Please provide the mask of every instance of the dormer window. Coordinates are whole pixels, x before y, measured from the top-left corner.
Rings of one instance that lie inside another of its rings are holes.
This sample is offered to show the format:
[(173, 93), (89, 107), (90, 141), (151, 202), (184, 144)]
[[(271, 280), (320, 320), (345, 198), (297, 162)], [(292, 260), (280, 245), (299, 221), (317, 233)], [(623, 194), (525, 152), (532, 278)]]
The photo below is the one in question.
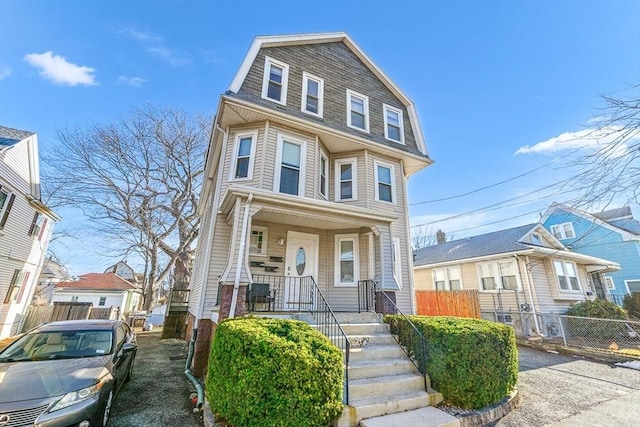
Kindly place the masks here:
[(369, 100), (367, 96), (358, 93), (347, 89), (347, 125), (352, 128), (360, 130), (369, 133)]
[(266, 56), (263, 79), (262, 98), (284, 105), (286, 105), (288, 76), (289, 66), (286, 64)]
[(575, 233), (571, 222), (566, 222), (568, 223), (564, 223), (551, 226), (551, 231), (557, 239), (561, 240), (575, 238)]
[(301, 108), (303, 112), (319, 117), (323, 117), (323, 102), (324, 80), (320, 78), (307, 73), (303, 71), (302, 98), (302, 103)]
[(532, 244), (539, 245), (537, 246), (542, 246), (542, 242), (540, 234), (536, 233), (532, 233), (531, 236), (531, 240)]
[(385, 104), (383, 106), (384, 113), (385, 135), (385, 139), (400, 143), (404, 143), (403, 115), (402, 110), (396, 108)]

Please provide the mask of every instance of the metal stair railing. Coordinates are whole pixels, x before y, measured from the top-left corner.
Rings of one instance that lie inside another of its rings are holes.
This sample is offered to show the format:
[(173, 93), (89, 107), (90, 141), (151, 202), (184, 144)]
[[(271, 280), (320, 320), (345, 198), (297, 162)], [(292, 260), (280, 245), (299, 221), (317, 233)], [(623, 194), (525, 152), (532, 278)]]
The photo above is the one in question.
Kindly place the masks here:
[(329, 338), (336, 347), (343, 351), (344, 357), (344, 384), (343, 403), (349, 405), (349, 377), (348, 373), (351, 343), (327, 301), (315, 282), (311, 276), (311, 309), (310, 313), (319, 331)]
[[(380, 314), (391, 314), (387, 311), (392, 311), (394, 315), (400, 316), (410, 328), (412, 333), (402, 334), (406, 340), (404, 344), (400, 342), (400, 337), (402, 326), (396, 317), (391, 317), (389, 323), (385, 323), (386, 327), (411, 361), (416, 367), (424, 379), (425, 390), (428, 390), (427, 369), (427, 348), (426, 339), (412, 321), (403, 313), (399, 309), (393, 300), (378, 284), (375, 280), (370, 279), (366, 280), (362, 280), (358, 282), (358, 293), (359, 311), (374, 311)], [(384, 310), (385, 306), (392, 310)], [(376, 298), (379, 294), (380, 299)]]

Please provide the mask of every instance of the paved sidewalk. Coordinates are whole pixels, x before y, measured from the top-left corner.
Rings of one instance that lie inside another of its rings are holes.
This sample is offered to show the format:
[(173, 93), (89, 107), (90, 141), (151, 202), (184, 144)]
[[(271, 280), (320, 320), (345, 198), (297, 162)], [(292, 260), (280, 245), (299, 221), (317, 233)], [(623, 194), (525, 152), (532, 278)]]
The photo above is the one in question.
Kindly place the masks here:
[(187, 354), (187, 344), (182, 340), (161, 340), (161, 329), (150, 332), (137, 332), (138, 349), (132, 379), (122, 388), (115, 401), (107, 427), (174, 427), (202, 427), (202, 413), (193, 413), (194, 404), (188, 399), (194, 388), (184, 375), (184, 370)]

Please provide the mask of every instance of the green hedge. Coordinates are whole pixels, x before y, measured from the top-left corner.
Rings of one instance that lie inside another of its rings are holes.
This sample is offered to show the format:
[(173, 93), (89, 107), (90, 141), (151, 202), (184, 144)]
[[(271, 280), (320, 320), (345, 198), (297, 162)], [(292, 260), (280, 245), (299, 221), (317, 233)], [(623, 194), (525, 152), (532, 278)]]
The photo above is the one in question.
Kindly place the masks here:
[[(483, 320), (452, 317), (436, 317), (410, 316), (411, 320), (426, 338), (427, 370), (433, 388), (443, 394), (445, 404), (461, 407), (467, 409), (478, 409), (500, 402), (515, 388), (518, 375), (518, 355), (515, 334), (512, 328), (502, 324)], [(410, 336), (415, 333), (400, 316), (386, 316), (385, 321), (389, 324), (392, 320), (398, 322), (394, 332), (398, 334), (401, 342), (411, 342)], [(416, 355), (420, 351), (416, 349), (412, 352)]]
[(634, 292), (634, 293), (626, 295), (624, 298), (623, 304), (629, 315), (633, 316), (640, 319), (640, 292)]
[(616, 304), (612, 302), (600, 299), (596, 299), (594, 300), (588, 300), (577, 303), (571, 304), (566, 314), (570, 316), (587, 317), (603, 319), (608, 319), (627, 320), (628, 316), (627, 312)]
[(246, 317), (222, 321), (216, 330), (209, 359), (208, 372), (206, 380), (206, 396), (214, 413), (231, 425), (244, 427), (309, 426), (317, 427), (330, 425), (342, 412), (343, 372), (342, 353), (325, 336), (311, 328), (308, 324), (298, 321)]

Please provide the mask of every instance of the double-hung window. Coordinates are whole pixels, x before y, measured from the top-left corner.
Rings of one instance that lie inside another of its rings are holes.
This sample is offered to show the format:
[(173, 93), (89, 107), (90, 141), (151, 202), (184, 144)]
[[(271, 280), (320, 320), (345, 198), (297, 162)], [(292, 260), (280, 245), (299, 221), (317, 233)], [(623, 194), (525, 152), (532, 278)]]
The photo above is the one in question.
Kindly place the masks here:
[(47, 220), (41, 213), (35, 212), (28, 234), (30, 236), (36, 236), (37, 240), (41, 240), (46, 228)]
[(335, 195), (336, 201), (347, 200), (357, 200), (357, 172), (356, 165), (357, 161), (356, 158), (349, 158), (345, 159), (337, 159), (335, 165), (335, 172), (336, 176), (335, 183), (336, 188), (335, 191)]
[(551, 232), (557, 239), (561, 240), (575, 238), (575, 234), (573, 226), (571, 222), (566, 222), (568, 223), (564, 223), (551, 226)]
[(234, 159), (231, 180), (252, 180), (255, 157), (257, 134), (257, 132), (237, 134), (236, 138), (234, 152)]
[(328, 186), (329, 166), (329, 162), (327, 156), (323, 153), (321, 153), (320, 158), (319, 183), (319, 191), (322, 196), (326, 199), (328, 196)]
[(358, 239), (358, 234), (345, 234), (343, 235), (336, 235), (335, 240), (335, 252), (336, 256), (335, 265), (335, 286), (355, 286), (359, 279), (359, 264), (358, 260), (359, 256)]
[(2, 229), (6, 223), (12, 206), (15, 199), (15, 194), (13, 194), (6, 188), (0, 187), (0, 229)]
[(28, 274), (18, 269), (15, 269), (6, 295), (4, 300), (4, 304), (8, 304), (15, 300), (18, 304), (21, 298), (24, 291), (24, 287), (25, 283), (28, 278)]
[(403, 113), (402, 110), (385, 104), (383, 104), (384, 121), (385, 129), (385, 139), (400, 143), (404, 143)]
[(281, 62), (267, 56), (266, 55), (264, 69), (262, 93), (262, 98), (284, 105), (286, 105), (287, 94), (288, 74), (289, 68), (288, 64)]
[(365, 132), (369, 132), (369, 100), (367, 96), (358, 93), (347, 89), (347, 125), (352, 128), (360, 130)]
[(100, 297), (98, 305), (101, 306), (105, 306), (106, 302), (106, 297)]
[(302, 101), (301, 108), (303, 112), (319, 117), (323, 117), (323, 104), (324, 80), (320, 78), (307, 73), (303, 71), (302, 94)]
[(508, 290), (518, 290), (517, 275), (516, 266), (514, 261), (505, 261), (503, 262), (498, 262), (498, 266), (502, 288)]
[(250, 255), (261, 256), (266, 256), (267, 254), (268, 228), (261, 226), (253, 226), (251, 231), (249, 251)]
[(279, 167), (274, 185), (274, 191), (282, 193), (300, 196), (304, 196), (304, 166), (303, 161), (306, 157), (304, 144), (279, 135), (278, 154), (278, 163)]
[(448, 268), (434, 269), (433, 272), (433, 277), (435, 288), (435, 290), (448, 290), (446, 291), (460, 290), (462, 289), (460, 267), (458, 266), (446, 267)]
[(375, 169), (375, 180), (376, 184), (375, 193), (376, 200), (392, 203), (395, 203), (394, 171), (393, 166), (375, 161), (374, 163)]
[(520, 285), (518, 275), (518, 269), (516, 261), (512, 259), (505, 259), (496, 261), (481, 263), (478, 264), (478, 270), (480, 278), (480, 290), (486, 291), (507, 290), (516, 290), (520, 288)]
[(554, 260), (553, 262), (559, 286), (561, 291), (572, 292), (579, 292), (581, 288), (580, 289), (580, 285), (575, 265), (573, 262), (562, 261), (558, 260)]

